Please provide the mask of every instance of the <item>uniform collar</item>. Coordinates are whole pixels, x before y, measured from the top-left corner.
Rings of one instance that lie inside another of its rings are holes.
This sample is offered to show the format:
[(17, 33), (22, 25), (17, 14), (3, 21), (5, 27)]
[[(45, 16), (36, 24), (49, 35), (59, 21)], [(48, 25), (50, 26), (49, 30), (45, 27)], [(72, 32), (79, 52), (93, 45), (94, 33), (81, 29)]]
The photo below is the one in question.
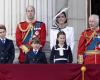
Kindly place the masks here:
[(29, 23), (35, 23), (37, 21), (35, 19), (31, 21), (30, 21), (27, 19), (26, 21)]

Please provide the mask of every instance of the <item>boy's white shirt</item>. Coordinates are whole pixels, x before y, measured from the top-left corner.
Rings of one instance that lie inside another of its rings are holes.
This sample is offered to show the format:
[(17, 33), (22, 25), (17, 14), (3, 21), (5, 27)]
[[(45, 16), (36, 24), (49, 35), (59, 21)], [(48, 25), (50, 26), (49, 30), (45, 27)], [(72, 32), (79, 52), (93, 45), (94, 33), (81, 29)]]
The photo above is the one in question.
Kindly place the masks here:
[(36, 50), (37, 49), (33, 49), (33, 52), (37, 52), (34, 54), (37, 54), (38, 53), (38, 49)]
[(37, 51), (38, 53), (38, 49), (33, 49), (33, 51)]
[(2, 40), (6, 41), (6, 38), (5, 37), (3, 38), (0, 37), (1, 42)]

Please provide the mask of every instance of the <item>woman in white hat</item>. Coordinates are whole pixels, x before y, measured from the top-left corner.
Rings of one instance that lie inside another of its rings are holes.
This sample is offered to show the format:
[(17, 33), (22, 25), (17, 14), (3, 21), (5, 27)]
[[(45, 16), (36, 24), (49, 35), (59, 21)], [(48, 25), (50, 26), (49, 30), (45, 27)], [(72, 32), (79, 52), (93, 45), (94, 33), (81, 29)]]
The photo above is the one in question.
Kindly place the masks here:
[(74, 43), (74, 28), (67, 25), (67, 17), (65, 11), (64, 12), (63, 10), (59, 12), (56, 16), (55, 18), (54, 16), (55, 20), (55, 25), (52, 26), (50, 30), (50, 46), (51, 50), (54, 45), (55, 47), (56, 42), (57, 34), (59, 31), (64, 31), (66, 35), (67, 46), (68, 44), (71, 48), (71, 49), (73, 53)]

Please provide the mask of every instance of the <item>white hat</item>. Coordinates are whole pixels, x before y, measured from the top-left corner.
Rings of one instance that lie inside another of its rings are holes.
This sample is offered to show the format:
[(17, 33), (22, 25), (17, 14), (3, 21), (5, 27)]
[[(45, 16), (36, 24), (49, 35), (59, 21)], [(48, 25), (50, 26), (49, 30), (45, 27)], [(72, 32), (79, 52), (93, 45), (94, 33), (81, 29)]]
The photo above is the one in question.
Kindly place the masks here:
[(63, 9), (58, 13), (57, 13), (53, 19), (53, 21), (63, 12), (67, 11), (69, 8), (65, 8)]

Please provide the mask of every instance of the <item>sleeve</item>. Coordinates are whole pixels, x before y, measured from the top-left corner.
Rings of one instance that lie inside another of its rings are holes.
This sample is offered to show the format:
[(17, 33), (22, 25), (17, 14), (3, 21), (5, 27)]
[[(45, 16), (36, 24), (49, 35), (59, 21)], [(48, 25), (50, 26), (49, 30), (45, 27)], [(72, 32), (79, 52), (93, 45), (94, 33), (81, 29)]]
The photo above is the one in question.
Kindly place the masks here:
[(9, 59), (8, 63), (13, 63), (13, 61), (15, 57), (15, 50), (14, 46), (13, 41), (10, 41), (10, 45), (9, 54)]
[(74, 28), (72, 26), (71, 31), (71, 33), (69, 43), (70, 41), (70, 47), (73, 54), (74, 46)]
[(43, 63), (46, 64), (47, 64), (47, 60), (44, 52), (42, 52), (43, 56), (42, 60), (43, 58)]
[(56, 32), (57, 34), (56, 30), (50, 29), (50, 47), (52, 51), (53, 46), (57, 45), (56, 44), (56, 38), (57, 36)]
[(54, 47), (53, 47), (51, 52), (50, 59), (50, 63), (53, 64), (54, 62)]
[(46, 42), (46, 27), (44, 23), (42, 23), (41, 25), (40, 38), (41, 44), (44, 48), (44, 46)]
[(25, 64), (29, 64), (30, 63), (29, 60), (29, 56), (27, 55), (30, 53), (24, 54), (26, 55), (24, 56), (26, 57), (25, 60)]
[(80, 37), (78, 45), (78, 52), (77, 56), (78, 60), (77, 58), (79, 64), (83, 64), (83, 63), (84, 59), (83, 61), (83, 56), (86, 46), (85, 45), (86, 41), (85, 37), (86, 39), (84, 32), (83, 32)]
[(54, 42), (53, 41), (54, 37), (53, 39), (53, 32), (51, 28), (50, 31), (50, 47), (52, 50)]
[(19, 24), (16, 29), (16, 44), (19, 48), (22, 44), (22, 33), (19, 28)]
[(86, 38), (84, 34), (84, 32), (82, 32), (82, 33), (79, 40), (78, 45), (78, 55), (83, 55), (84, 52), (86, 47), (85, 48), (86, 39), (84, 38)]
[(72, 51), (71, 50), (70, 45), (68, 48), (69, 58), (68, 56), (69, 60), (69, 63), (72, 63), (73, 59)]

